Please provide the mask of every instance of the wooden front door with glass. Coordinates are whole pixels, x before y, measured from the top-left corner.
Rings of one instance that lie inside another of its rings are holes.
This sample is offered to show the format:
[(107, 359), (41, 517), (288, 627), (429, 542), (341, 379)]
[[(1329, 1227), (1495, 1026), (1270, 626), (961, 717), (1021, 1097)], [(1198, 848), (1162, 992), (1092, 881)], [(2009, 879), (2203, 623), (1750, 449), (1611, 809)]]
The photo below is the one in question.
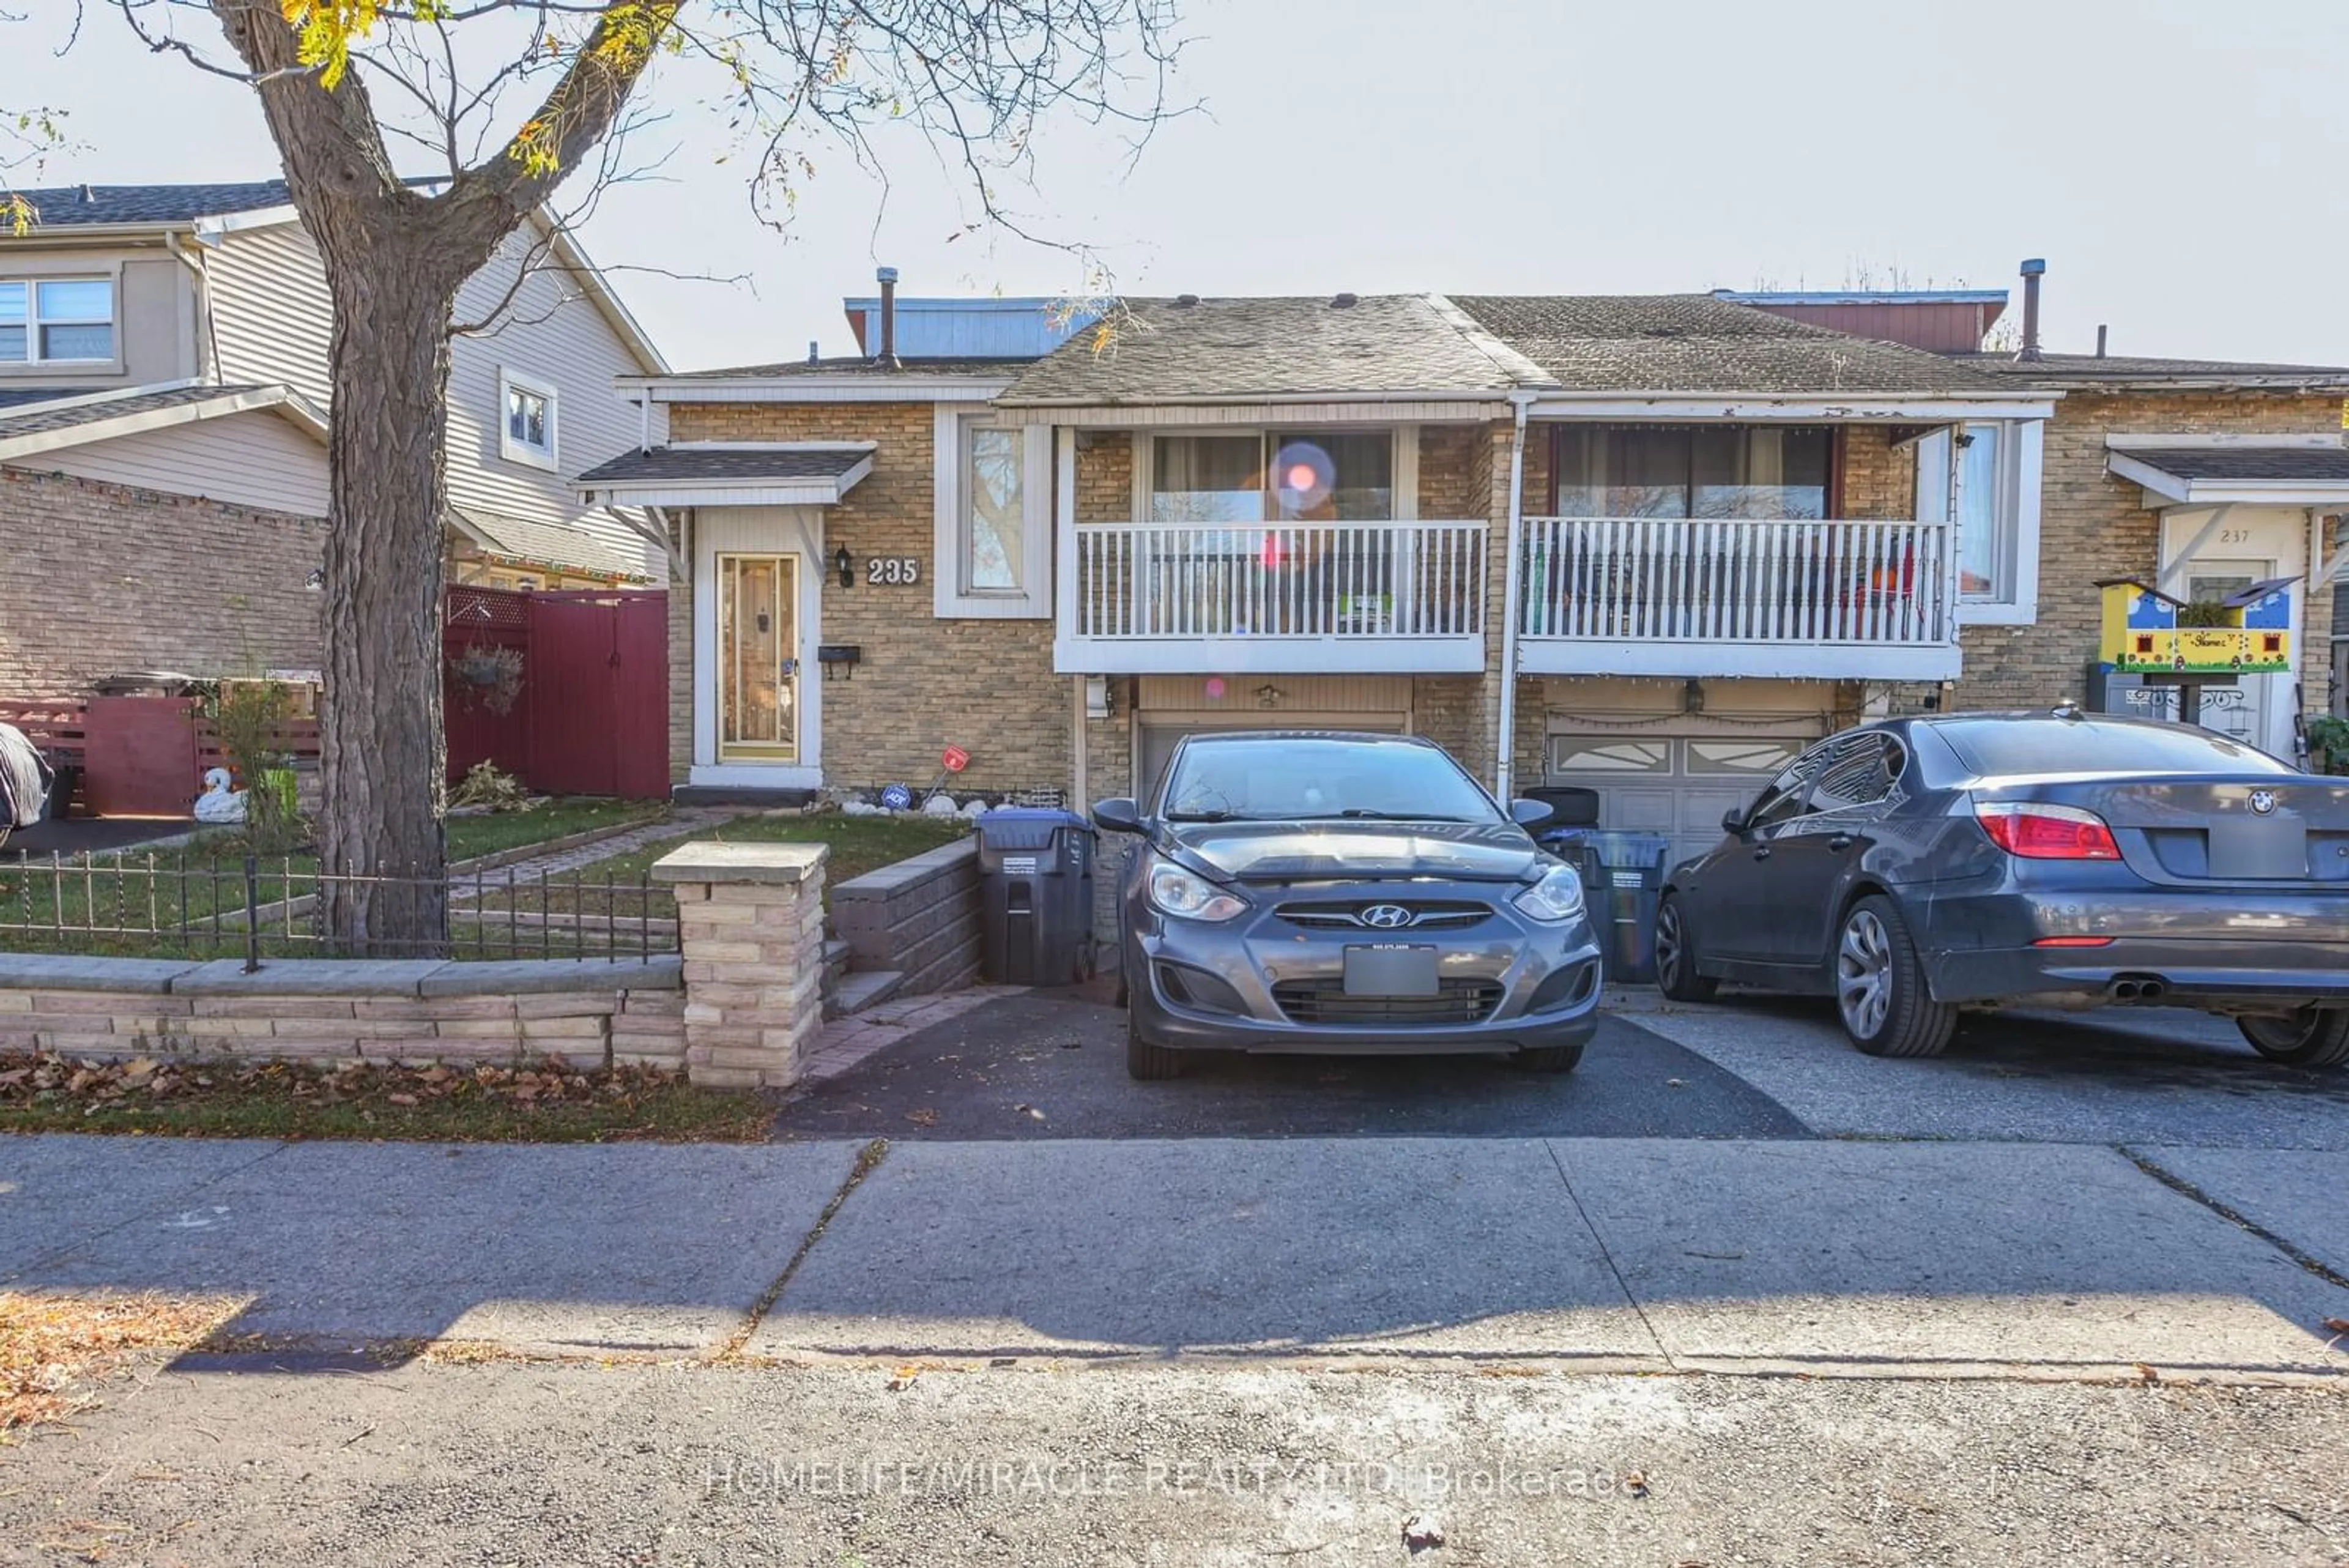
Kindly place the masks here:
[(773, 555), (722, 554), (719, 556), (719, 754), (721, 761), (790, 763), (797, 760), (797, 645), (794, 611), (797, 557)]

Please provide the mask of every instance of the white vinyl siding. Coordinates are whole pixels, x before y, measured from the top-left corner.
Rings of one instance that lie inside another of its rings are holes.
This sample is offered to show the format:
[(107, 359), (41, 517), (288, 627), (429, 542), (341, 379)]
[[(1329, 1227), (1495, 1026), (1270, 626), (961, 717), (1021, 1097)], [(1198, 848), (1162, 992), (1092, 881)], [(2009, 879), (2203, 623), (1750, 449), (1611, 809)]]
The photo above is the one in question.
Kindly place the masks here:
[[(45, 452), (19, 461), (15, 466), (181, 494), (202, 496), (227, 504), (310, 517), (324, 517), (329, 502), (326, 445), (272, 410), (256, 410)], [(150, 542), (156, 550), (170, 553), (176, 542), (161, 533)]]
[(321, 258), (308, 233), (296, 222), (230, 232), (205, 256), (222, 381), (228, 384), (284, 382), (325, 410), (330, 400), (328, 372), (333, 330), (332, 306)]

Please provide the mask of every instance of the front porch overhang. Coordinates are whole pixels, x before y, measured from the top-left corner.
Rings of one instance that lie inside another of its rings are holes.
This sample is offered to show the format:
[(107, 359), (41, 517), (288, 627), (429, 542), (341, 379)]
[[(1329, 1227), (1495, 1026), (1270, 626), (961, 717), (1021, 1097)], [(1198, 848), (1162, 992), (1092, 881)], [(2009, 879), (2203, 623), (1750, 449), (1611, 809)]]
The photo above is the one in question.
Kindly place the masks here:
[(1961, 670), (1961, 649), (1953, 643), (1889, 647), (1879, 644), (1765, 643), (1740, 640), (1696, 640), (1569, 639), (1526, 638), (1520, 642), (1518, 664), (1521, 674), (1542, 676), (1651, 676), (1712, 679), (1747, 678), (1931, 682), (1956, 680)]
[(2148, 510), (2227, 505), (2329, 508), (2349, 506), (2349, 448), (2273, 447), (2108, 451), (2106, 467), (2113, 475), (2142, 487)]
[(775, 506), (835, 505), (872, 471), (876, 443), (858, 442), (750, 443), (723, 442), (687, 443), (645, 448), (611, 460), (579, 475), (574, 482), (584, 503), (592, 506), (643, 507)]
[(1481, 633), (1449, 637), (1389, 638), (1325, 637), (1319, 638), (1207, 637), (1165, 639), (1059, 637), (1054, 643), (1054, 670), (1057, 674), (1451, 674), (1481, 672), (1486, 666), (1485, 641)]

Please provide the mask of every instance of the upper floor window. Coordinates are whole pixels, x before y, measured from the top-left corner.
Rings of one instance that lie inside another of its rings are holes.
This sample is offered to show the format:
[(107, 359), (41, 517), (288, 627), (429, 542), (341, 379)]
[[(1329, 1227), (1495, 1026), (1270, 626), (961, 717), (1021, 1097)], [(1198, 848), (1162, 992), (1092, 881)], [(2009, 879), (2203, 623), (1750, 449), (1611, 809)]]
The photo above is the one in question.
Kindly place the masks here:
[(1052, 446), (1050, 428), (1002, 426), (948, 402), (936, 406), (936, 498), (934, 613), (942, 618), (1039, 618), (1050, 616)]
[(1249, 524), (1274, 521), (1387, 521), (1395, 517), (1395, 436), (1384, 430), (1367, 431), (1291, 431), (1152, 437), (1147, 521), (1158, 523)]
[(502, 369), (500, 378), (501, 414), (501, 454), (508, 459), (548, 469), (556, 466), (557, 411), (556, 391), (553, 387)]
[(1637, 517), (1719, 519), (1818, 519), (1826, 516), (1833, 433), (1826, 427), (1619, 427), (1561, 424), (1554, 428), (1553, 463), (1556, 514), (1571, 517)]
[[(2035, 611), (2040, 428), (2035, 421), (1977, 421), (1962, 426), (1958, 459), (1960, 493), (1956, 545), (1961, 620), (2029, 623)], [(1928, 433), (1917, 442), (1919, 518), (1937, 522), (1949, 517), (1950, 430)]]
[(116, 358), (113, 280), (102, 277), (0, 281), (0, 363), (111, 362)]

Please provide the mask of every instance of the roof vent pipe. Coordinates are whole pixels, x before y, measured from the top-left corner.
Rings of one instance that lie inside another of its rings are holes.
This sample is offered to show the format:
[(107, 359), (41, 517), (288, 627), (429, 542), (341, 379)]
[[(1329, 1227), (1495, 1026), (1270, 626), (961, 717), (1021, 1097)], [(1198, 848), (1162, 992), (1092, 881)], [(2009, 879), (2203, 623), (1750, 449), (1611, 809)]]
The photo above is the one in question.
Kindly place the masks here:
[(2108, 324), (2099, 324), (2097, 331), (2095, 357), (2100, 359), (2106, 357), (2107, 346)]
[(809, 343), (807, 363), (812, 366), (820, 363), (819, 340), (811, 339)]
[(899, 274), (894, 266), (878, 267), (875, 274), (880, 288), (880, 342), (877, 358), (886, 369), (899, 369), (895, 342), (895, 288)]
[(2045, 260), (2040, 258), (2025, 259), (2021, 265), (2024, 292), (2022, 344), (2015, 358), (2022, 361), (2033, 362), (2043, 359), (2040, 332), (2040, 308), (2041, 281), (2046, 267)]

